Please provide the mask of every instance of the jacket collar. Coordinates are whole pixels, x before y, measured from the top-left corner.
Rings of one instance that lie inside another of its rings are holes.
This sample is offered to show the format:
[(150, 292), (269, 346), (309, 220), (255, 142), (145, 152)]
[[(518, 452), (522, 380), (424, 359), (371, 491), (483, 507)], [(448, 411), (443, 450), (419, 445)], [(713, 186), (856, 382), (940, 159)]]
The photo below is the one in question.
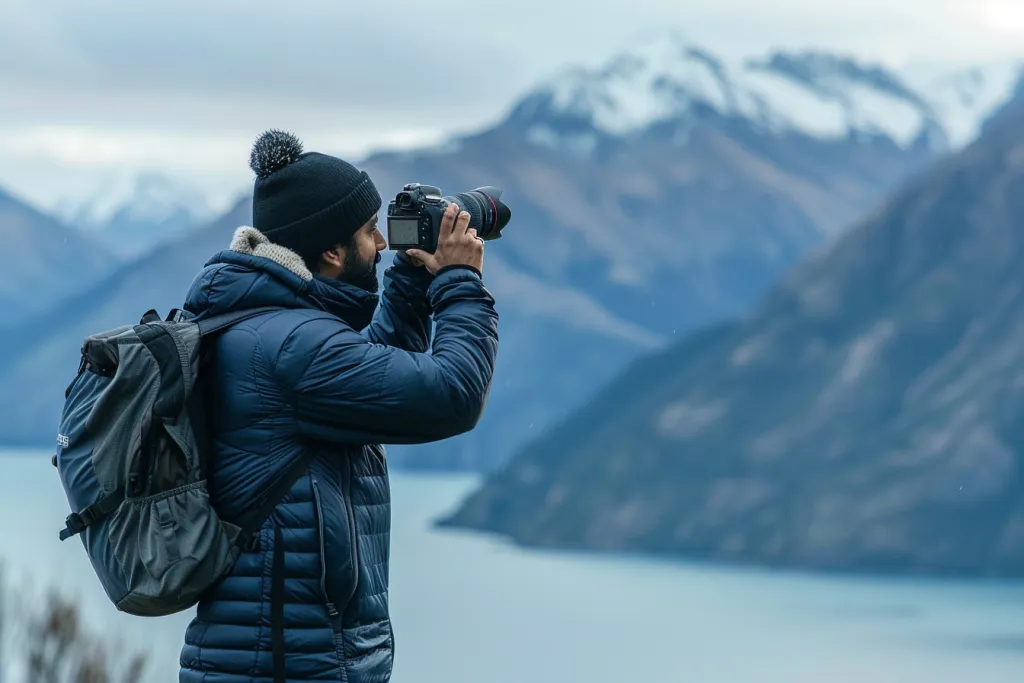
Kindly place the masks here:
[(290, 285), (318, 308), (337, 316), (358, 331), (364, 329), (371, 322), (379, 300), (378, 295), (344, 282), (325, 277), (311, 272), (297, 253), (283, 246), (273, 243), (263, 234), (254, 228), (245, 226), (236, 229), (228, 251), (273, 264), (281, 268), (268, 267), (267, 271), (286, 271), (290, 276), (281, 279), (291, 280)]

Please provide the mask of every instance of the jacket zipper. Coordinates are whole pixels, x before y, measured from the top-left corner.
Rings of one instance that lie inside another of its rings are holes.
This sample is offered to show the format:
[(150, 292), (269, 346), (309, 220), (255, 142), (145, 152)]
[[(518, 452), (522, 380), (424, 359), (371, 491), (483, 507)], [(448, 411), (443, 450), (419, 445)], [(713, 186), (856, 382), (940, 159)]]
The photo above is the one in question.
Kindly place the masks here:
[(356, 523), (354, 507), (351, 500), (351, 458), (348, 457), (343, 467), (343, 496), (347, 513), (352, 551), (352, 557), (355, 579), (346, 605), (351, 603), (357, 591), (360, 575), (358, 536), (358, 531)]
[(318, 530), (320, 553), (321, 575), (320, 580), (321, 590), (325, 599), (328, 612), (332, 619), (336, 618), (339, 614), (334, 604), (330, 599), (327, 593), (326, 582), (326, 573), (325, 532), (324, 527), (322, 502), (317, 480), (314, 477), (312, 484), (317, 514)]

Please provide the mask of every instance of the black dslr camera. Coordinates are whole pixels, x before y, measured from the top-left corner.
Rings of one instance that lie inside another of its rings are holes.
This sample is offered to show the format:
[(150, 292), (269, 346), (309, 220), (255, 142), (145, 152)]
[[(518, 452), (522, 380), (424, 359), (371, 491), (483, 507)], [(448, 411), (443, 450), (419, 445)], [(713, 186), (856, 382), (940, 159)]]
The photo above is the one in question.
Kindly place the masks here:
[(477, 230), (477, 236), (485, 240), (498, 239), (511, 217), (511, 209), (500, 201), (502, 190), (496, 187), (488, 186), (450, 196), (443, 196), (437, 187), (412, 183), (405, 186), (388, 205), (387, 222), (389, 248), (393, 250), (419, 249), (432, 254), (436, 250), (441, 221), (446, 208), (453, 203), (470, 214), (469, 227)]

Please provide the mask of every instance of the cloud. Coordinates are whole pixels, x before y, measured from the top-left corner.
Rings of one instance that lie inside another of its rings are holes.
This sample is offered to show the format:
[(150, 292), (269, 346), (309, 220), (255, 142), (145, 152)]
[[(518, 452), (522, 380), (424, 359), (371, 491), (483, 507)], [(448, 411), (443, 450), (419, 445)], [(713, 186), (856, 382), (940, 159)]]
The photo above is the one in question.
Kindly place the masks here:
[(375, 147), (435, 141), (445, 132), (470, 129), (493, 122), (531, 84), (570, 63), (596, 64), (652, 30), (679, 28), (695, 41), (728, 56), (759, 54), (774, 47), (815, 47), (848, 52), (898, 65), (919, 61), (950, 63), (993, 60), (1021, 54), (1019, 3), (1006, 0), (718, 0), (694, 4), (670, 0), (603, 0), (584, 7), (573, 0), (521, 0), (515, 4), (464, 0), (378, 0), (356, 3), (333, 0), (233, 0), (142, 3), (125, 0), (55, 1), (7, 0), (0, 30), (0, 184), (11, 184), (44, 202), (58, 191), (33, 179), (74, 169), (123, 167), (160, 168), (227, 186), (249, 182), (245, 160), (250, 142), (265, 127), (293, 128), (312, 147), (356, 157)]
[(980, 4), (977, 8), (978, 17), (981, 25), (989, 29), (997, 36), (1018, 40), (1024, 31), (1024, 5), (1018, 0), (992, 0)]
[[(229, 125), (257, 116), (335, 117), (335, 125), (357, 127), (380, 121), (406, 126), (422, 111), (432, 126), (468, 107), (473, 117), (496, 112), (513, 94), (502, 89), (493, 76), (517, 69), (510, 52), (490, 49), (494, 40), (463, 18), (446, 31), (444, 19), (423, 15), (414, 2), (341, 3), (337, 2), (293, 2), (285, 5), (263, 1), (203, 3), (187, 0), (174, 3), (144, 4), (102, 0), (86, 3), (36, 3), (32, 0), (15, 0), (14, 19), (0, 26), (0, 80), (17, 98), (4, 117), (24, 117), (32, 103), (26, 96), (46, 92), (83, 102), (73, 110), (86, 119), (123, 120), (143, 116), (157, 123), (208, 121), (211, 126)], [(50, 109), (49, 115), (64, 119), (70, 112)], [(497, 101), (480, 95), (490, 90)]]
[(173, 3), (136, 3), (125, 0), (94, 0), (83, 3), (10, 0), (0, 29), (0, 82), (16, 95), (14, 105), (5, 107), (4, 119), (39, 116), (27, 96), (44, 93), (76, 106), (61, 108), (43, 105), (48, 122), (77, 115), (76, 123), (144, 118), (159, 123), (207, 121), (211, 127), (232, 125), (255, 116), (335, 117), (336, 125), (357, 127), (382, 122), (404, 128), (462, 125), (497, 116), (524, 87), (567, 62), (595, 62), (634, 41), (638, 33), (666, 26), (682, 27), (695, 41), (732, 52), (758, 53), (775, 45), (824, 47), (892, 58), (985, 59), (1020, 51), (1015, 35), (995, 32), (1014, 6), (1005, 0), (862, 0), (856, 4), (838, 0), (722, 0), (684, 8), (677, 0), (607, 0), (583, 14), (572, 0), (522, 0), (514, 5), (465, 0), (376, 0), (371, 3), (299, 0), (284, 4), (267, 0), (180, 1)]

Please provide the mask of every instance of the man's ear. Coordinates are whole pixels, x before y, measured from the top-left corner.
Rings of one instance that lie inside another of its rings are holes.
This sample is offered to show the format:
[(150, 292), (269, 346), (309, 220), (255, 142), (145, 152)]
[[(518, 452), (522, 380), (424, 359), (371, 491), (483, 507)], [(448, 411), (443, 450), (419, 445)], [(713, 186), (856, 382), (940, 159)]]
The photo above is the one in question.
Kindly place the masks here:
[(341, 267), (344, 261), (345, 252), (344, 251), (344, 247), (339, 244), (334, 247), (321, 253), (321, 261), (330, 266)]

